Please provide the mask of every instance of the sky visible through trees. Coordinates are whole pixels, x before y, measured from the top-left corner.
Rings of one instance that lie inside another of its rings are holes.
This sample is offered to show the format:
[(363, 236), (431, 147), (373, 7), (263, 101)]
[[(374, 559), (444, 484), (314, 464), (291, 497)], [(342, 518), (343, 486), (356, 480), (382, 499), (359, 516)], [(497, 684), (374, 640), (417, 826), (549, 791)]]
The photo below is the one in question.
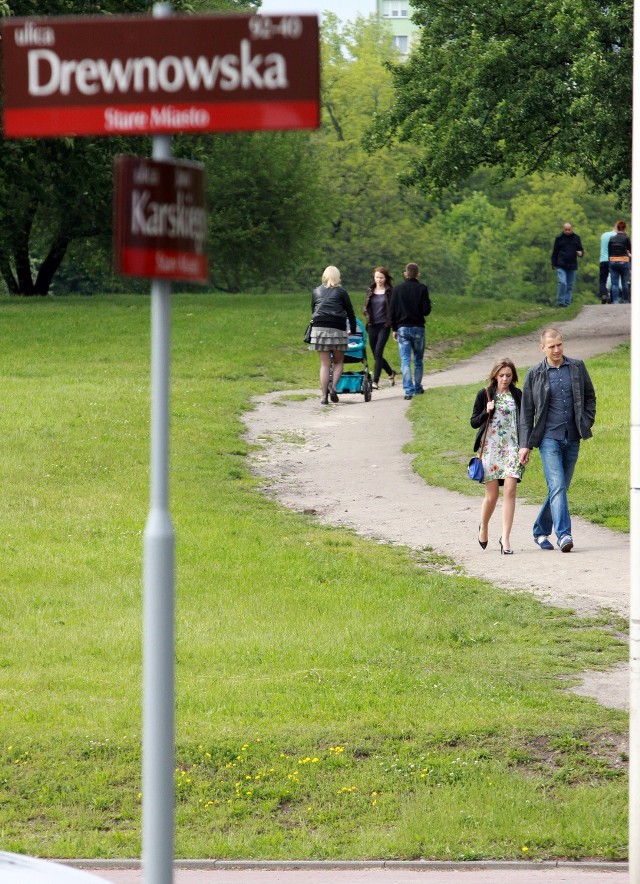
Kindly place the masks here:
[(290, 14), (296, 13), (303, 14), (321, 14), (327, 11), (336, 14), (341, 20), (353, 20), (359, 14), (365, 17), (376, 12), (376, 5), (375, 0), (263, 0), (260, 9), (261, 14), (275, 15), (279, 13)]

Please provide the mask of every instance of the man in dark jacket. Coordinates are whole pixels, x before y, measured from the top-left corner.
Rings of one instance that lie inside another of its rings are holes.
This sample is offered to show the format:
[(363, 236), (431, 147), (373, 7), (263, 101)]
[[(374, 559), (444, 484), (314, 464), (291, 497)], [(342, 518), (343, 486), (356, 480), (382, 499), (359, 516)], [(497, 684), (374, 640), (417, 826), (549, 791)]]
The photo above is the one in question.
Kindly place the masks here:
[(579, 455), (580, 441), (591, 437), (596, 413), (596, 394), (586, 367), (582, 361), (564, 356), (562, 335), (556, 328), (547, 328), (542, 331), (540, 347), (546, 357), (538, 364), (530, 368), (524, 381), (520, 411), (519, 432), (520, 445), (519, 460), (524, 465), (528, 464), (531, 448), (538, 447), (549, 492), (533, 526), (533, 540), (542, 550), (554, 550), (548, 536), (554, 528), (557, 538), (557, 544), (562, 552), (570, 552), (574, 545), (572, 536), (567, 494)]
[[(424, 351), (425, 347), (425, 317), (431, 313), (431, 304), (427, 287), (419, 281), (420, 270), (416, 263), (408, 263), (404, 271), (405, 281), (392, 289), (390, 313), (394, 340), (398, 342), (405, 399), (410, 400), (413, 396), (424, 392), (422, 385)], [(413, 378), (411, 367), (412, 355), (414, 363)]]
[(583, 257), (584, 253), (580, 237), (573, 230), (572, 225), (568, 222), (564, 222), (562, 233), (556, 237), (551, 258), (552, 269), (557, 270), (558, 288), (557, 295), (559, 307), (568, 307), (571, 303), (574, 284), (577, 272), (577, 257)]

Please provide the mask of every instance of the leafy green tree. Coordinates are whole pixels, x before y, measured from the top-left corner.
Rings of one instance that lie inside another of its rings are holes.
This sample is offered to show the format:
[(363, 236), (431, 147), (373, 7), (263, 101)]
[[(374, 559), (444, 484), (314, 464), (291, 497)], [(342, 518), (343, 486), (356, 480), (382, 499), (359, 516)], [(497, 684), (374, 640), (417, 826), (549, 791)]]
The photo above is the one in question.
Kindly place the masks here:
[(397, 140), (418, 145), (421, 153), (412, 162), (406, 179), (431, 193), (464, 183), (473, 171), (483, 166), (499, 168), (506, 177), (541, 170), (582, 175), (602, 191), (628, 195), (631, 159), (631, 78), (633, 5), (631, 0), (575, 0), (570, 5), (563, 0), (460, 0), (452, 6), (431, 0), (412, 0), (415, 21), (421, 26), (421, 41), (406, 63), (394, 65), (394, 101), (391, 109), (378, 115), (367, 137), (369, 149)]
[[(15, 141), (0, 138), (0, 274), (10, 294), (43, 295), (49, 291), (53, 278), (73, 240), (103, 234), (110, 229), (112, 184), (111, 163), (115, 153), (137, 151), (148, 153), (148, 140), (123, 138), (67, 139), (27, 139)], [(28, 16), (84, 14), (128, 14), (149, 12), (153, 4), (144, 0), (31, 0), (1, 0), (0, 11), (3, 15)], [(198, 9), (248, 10), (256, 6), (248, 0), (199, 0)], [(176, 11), (190, 12), (195, 7), (186, 0), (174, 0), (172, 5)]]
[(427, 223), (428, 236), (445, 236), (448, 250), (454, 262), (456, 273), (451, 279), (453, 291), (476, 298), (519, 298), (533, 302), (554, 303), (557, 278), (550, 265), (553, 240), (568, 219), (581, 235), (586, 255), (579, 263), (577, 292), (592, 292), (595, 299), (598, 289), (599, 239), (602, 232), (611, 227), (616, 217), (614, 196), (594, 195), (581, 177), (539, 174), (491, 185), (488, 171), (473, 175), (470, 184), (441, 201), (440, 211)]
[(408, 261), (416, 260), (434, 271), (443, 266), (443, 253), (436, 244), (427, 240), (424, 223), (433, 207), (427, 206), (421, 194), (402, 185), (399, 176), (415, 149), (409, 145), (396, 145), (368, 155), (362, 146), (362, 137), (373, 116), (389, 108), (392, 98), (392, 83), (387, 64), (397, 57), (387, 26), (373, 17), (356, 19), (342, 27), (336, 16), (326, 15), (322, 29), (322, 127), (315, 137), (327, 207), (325, 224), (314, 259), (312, 278), (317, 282), (323, 266), (332, 263), (339, 267), (347, 287), (357, 286), (364, 291), (374, 265), (385, 264), (397, 275)]
[(319, 185), (318, 164), (307, 132), (276, 132), (230, 133), (199, 140), (189, 151), (205, 163), (209, 217), (208, 246), (212, 281), (217, 288), (233, 291), (284, 285), (304, 262), (318, 235), (320, 206), (322, 201)]

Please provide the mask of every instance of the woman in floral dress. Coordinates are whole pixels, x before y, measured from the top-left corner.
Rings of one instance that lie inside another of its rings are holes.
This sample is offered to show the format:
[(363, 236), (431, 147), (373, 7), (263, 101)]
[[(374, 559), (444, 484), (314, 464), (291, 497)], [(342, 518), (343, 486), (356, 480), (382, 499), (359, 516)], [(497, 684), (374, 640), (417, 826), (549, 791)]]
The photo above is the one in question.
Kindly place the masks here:
[(502, 532), (499, 542), (501, 554), (512, 554), (510, 535), (514, 517), (517, 485), (521, 480), (524, 468), (518, 460), (518, 430), (521, 390), (515, 386), (518, 379), (515, 366), (511, 360), (504, 358), (495, 363), (489, 377), (489, 385), (477, 393), (471, 418), (471, 426), (478, 430), (473, 451), (480, 449), (487, 421), (489, 422), (482, 454), (484, 474), (485, 495), (482, 504), (478, 540), (482, 549), (486, 549), (488, 542), (489, 522), (495, 510), (499, 495), (499, 487), (503, 485), (502, 518)]

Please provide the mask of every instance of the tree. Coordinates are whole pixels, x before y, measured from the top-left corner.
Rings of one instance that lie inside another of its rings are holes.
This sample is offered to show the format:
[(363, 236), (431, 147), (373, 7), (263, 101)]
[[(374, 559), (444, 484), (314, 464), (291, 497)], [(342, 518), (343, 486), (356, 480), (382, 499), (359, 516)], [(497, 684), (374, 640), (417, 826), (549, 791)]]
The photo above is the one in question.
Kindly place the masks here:
[(441, 254), (427, 241), (424, 224), (430, 210), (421, 194), (402, 185), (399, 175), (416, 149), (409, 145), (396, 145), (368, 155), (362, 146), (362, 137), (374, 114), (386, 112), (392, 100), (392, 85), (387, 63), (398, 58), (387, 25), (372, 17), (365, 19), (361, 17), (343, 27), (335, 15), (326, 15), (322, 29), (322, 127), (313, 139), (317, 144), (324, 192), (327, 202), (325, 226), (317, 251), (312, 279), (317, 280), (322, 269), (319, 265), (337, 264), (348, 287), (356, 283), (364, 290), (369, 281), (372, 268), (379, 264), (388, 265), (395, 273), (410, 260), (432, 259), (437, 267), (442, 267)]
[(178, 150), (202, 160), (205, 164), (209, 218), (208, 245), (212, 281), (216, 287), (232, 291), (255, 288), (265, 289), (270, 284), (283, 285), (304, 261), (317, 238), (321, 215), (320, 207), (322, 200), (316, 156), (307, 132), (276, 132), (232, 133), (197, 139), (189, 146), (179, 141)]
[[(106, 138), (82, 139), (65, 138), (11, 141), (0, 138), (0, 273), (10, 293), (28, 295), (43, 295), (48, 293), (52, 280), (73, 240), (103, 234), (110, 229), (112, 184), (111, 167), (113, 156), (120, 152), (130, 152), (133, 145), (148, 154), (148, 141), (141, 139)], [(142, 0), (36, 0), (0, 0), (0, 14), (19, 16), (89, 14), (127, 14), (148, 12), (153, 4)], [(228, 11), (249, 10), (257, 5), (249, 0), (200, 0), (197, 5), (201, 10), (214, 8)], [(193, 6), (186, 0), (172, 0), (175, 11), (193, 11)]]
[(415, 21), (421, 26), (421, 41), (406, 63), (393, 65), (394, 101), (389, 111), (378, 114), (365, 140), (369, 149), (397, 141), (419, 145), (421, 154), (411, 163), (405, 180), (433, 193), (464, 182), (473, 171), (483, 166), (497, 167), (505, 177), (544, 169), (583, 176), (600, 190), (628, 196), (631, 162), (631, 118), (632, 0), (575, 0), (570, 5), (563, 0), (459, 0), (453, 6), (430, 0), (412, 0)]

